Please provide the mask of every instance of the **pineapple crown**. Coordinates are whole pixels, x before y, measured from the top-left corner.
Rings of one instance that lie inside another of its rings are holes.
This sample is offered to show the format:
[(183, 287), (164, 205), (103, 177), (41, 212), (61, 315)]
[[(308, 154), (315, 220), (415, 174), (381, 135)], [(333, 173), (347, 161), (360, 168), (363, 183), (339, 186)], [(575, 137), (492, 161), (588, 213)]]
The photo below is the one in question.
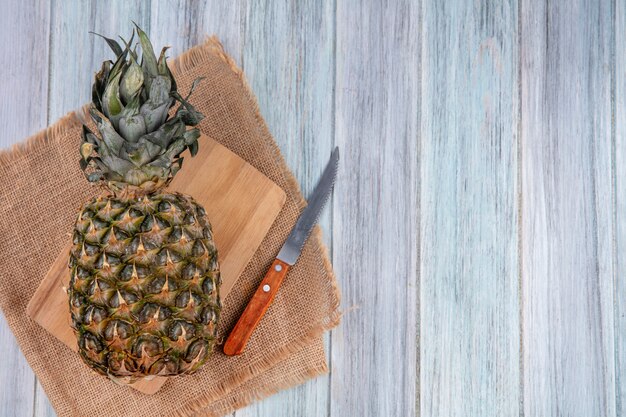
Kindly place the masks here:
[[(183, 160), (180, 154), (188, 148), (193, 157), (198, 151), (199, 128), (187, 129), (188, 126), (195, 126), (205, 117), (187, 101), (201, 79), (195, 79), (188, 95), (184, 98), (178, 93), (175, 80), (167, 65), (165, 53), (169, 47), (162, 48), (158, 61), (147, 34), (136, 25), (129, 42), (120, 37), (125, 47), (121, 47), (117, 41), (102, 36), (116, 55), (115, 63), (109, 60), (103, 62), (101, 70), (96, 73), (92, 91), (92, 103), (89, 112), (96, 125), (99, 137), (83, 124), (80, 164), (89, 182), (103, 182), (114, 192), (150, 193), (166, 185), (181, 167)], [(131, 49), (136, 32), (143, 52), (140, 59), (137, 51), (137, 45)], [(169, 117), (169, 110), (177, 101), (181, 104), (173, 115)]]

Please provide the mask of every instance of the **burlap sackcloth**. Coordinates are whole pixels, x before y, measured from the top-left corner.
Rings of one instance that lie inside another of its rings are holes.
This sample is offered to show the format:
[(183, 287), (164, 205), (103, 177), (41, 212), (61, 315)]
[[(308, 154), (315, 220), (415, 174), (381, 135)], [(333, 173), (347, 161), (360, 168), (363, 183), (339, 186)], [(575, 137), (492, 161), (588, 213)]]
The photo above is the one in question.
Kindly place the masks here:
[[(27, 360), (39, 379), (59, 416), (108, 416), (222, 415), (280, 390), (297, 384), (328, 371), (321, 337), (322, 333), (338, 324), (340, 297), (330, 263), (318, 228), (308, 241), (299, 260), (290, 272), (273, 303), (248, 344), (245, 354), (239, 357), (227, 357), (218, 349), (207, 364), (195, 375), (170, 379), (156, 395), (147, 396), (125, 386), (120, 386), (90, 371), (75, 354), (26, 316), (26, 306), (47, 270), (66, 243), (79, 205), (99, 191), (87, 183), (77, 164), (82, 120), (86, 118), (82, 110), (66, 116), (54, 125), (0, 155), (0, 302), (0, 306)], [(305, 202), (296, 183), (259, 112), (255, 98), (246, 83), (242, 73), (225, 53), (219, 41), (213, 38), (185, 53), (171, 64), (181, 91), (185, 92), (196, 77), (206, 77), (192, 97), (192, 103), (206, 116), (200, 126), (201, 130), (242, 157), (286, 191), (288, 200), (268, 234), (224, 303), (219, 329), (224, 336), (232, 327), (286, 238)]]

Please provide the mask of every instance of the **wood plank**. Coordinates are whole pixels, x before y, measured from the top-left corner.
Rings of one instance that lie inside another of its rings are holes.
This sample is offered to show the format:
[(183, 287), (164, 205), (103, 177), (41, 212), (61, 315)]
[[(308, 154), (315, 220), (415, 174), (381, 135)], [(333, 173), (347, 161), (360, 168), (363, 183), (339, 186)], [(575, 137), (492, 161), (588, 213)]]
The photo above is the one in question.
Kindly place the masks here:
[(421, 414), (432, 416), (519, 416), (519, 342), (517, 182), (518, 96), (517, 2), (513, 0), (492, 4), (482, 3), (425, 1), (423, 5), (421, 154), (421, 238), (420, 362)]
[(3, 5), (3, 12), (0, 16), (0, 33), (5, 40), (12, 40), (0, 50), (0, 60), (3, 70), (3, 76), (0, 83), (6, 99), (0, 101), (0, 116), (5, 122), (0, 139), (0, 148), (7, 147), (22, 140), (45, 127), (47, 123), (46, 104), (48, 96), (48, 48), (50, 25), (50, 9), (40, 2), (29, 0)]
[[(47, 123), (48, 73), (48, 45), (50, 25), (50, 9), (45, 3), (28, 0), (20, 2), (10, 2), (3, 5), (3, 11), (0, 15), (0, 33), (2, 39), (9, 40), (0, 50), (0, 64), (3, 69), (0, 89), (6, 98), (0, 101), (0, 120), (4, 121), (3, 131), (0, 137), (0, 148), (7, 147), (45, 127)], [(0, 395), (0, 415), (9, 415), (19, 417), (33, 415), (35, 384), (35, 376), (27, 363), (10, 331), (4, 316), (0, 313)]]
[[(242, 54), (241, 63), (248, 81), (259, 102), (260, 109), (289, 166), (299, 183), (305, 198), (312, 192), (330, 155), (334, 144), (333, 133), (334, 17), (335, 1), (322, 2), (310, 0), (295, 2), (283, 0), (279, 1), (248, 1), (242, 12)], [(234, 414), (238, 417), (259, 417), (322, 416), (327, 415), (330, 397), (329, 386), (330, 377), (326, 375), (302, 385), (279, 393)], [(325, 209), (319, 222), (324, 232), (325, 243), (332, 247), (332, 231), (331, 211), (330, 205)], [(327, 352), (329, 350), (329, 336), (325, 336)]]
[(24, 417), (33, 415), (33, 396), (35, 388), (35, 377), (22, 353), (2, 313), (0, 311), (0, 354), (4, 358), (0, 364), (0, 416), (9, 416)]
[(37, 384), (35, 388), (34, 397), (34, 410), (33, 417), (55, 417), (56, 413), (49, 401), (39, 381), (37, 379)]
[(613, 316), (615, 321), (614, 325), (615, 355), (615, 415), (620, 416), (625, 415), (626, 411), (626, 270), (626, 259), (624, 255), (626, 251), (626, 94), (623, 94), (626, 90), (626, 0), (617, 0), (615, 4), (615, 32), (614, 39), (615, 60), (613, 64), (614, 74), (614, 133), (614, 195), (615, 203), (614, 234), (615, 238), (614, 257), (615, 262), (614, 281), (615, 307)]
[(50, 79), (49, 124), (68, 112), (76, 109), (90, 101), (94, 74), (99, 70), (103, 61), (107, 59), (113, 59), (114, 55), (104, 40), (90, 33), (92, 31), (108, 37), (115, 38), (120, 35), (129, 40), (133, 27), (131, 19), (136, 21), (146, 32), (150, 30), (150, 4), (139, 0), (106, 2), (82, 2), (71, 6), (66, 2), (55, 0), (52, 4), (52, 18), (50, 49)]
[(615, 404), (613, 288), (613, 237), (611, 92), (614, 15), (611, 1), (574, 0), (566, 2), (523, 1), (521, 6), (522, 124), (522, 213), (523, 375), (525, 416), (547, 415), (616, 416)]
[(242, 35), (243, 30), (241, 17), (247, 1), (225, 2), (218, 0), (200, 0), (191, 2), (187, 0), (172, 0), (167, 2), (163, 1), (153, 2), (150, 11), (150, 27), (154, 29), (150, 34), (154, 44), (163, 45), (170, 45), (172, 48), (169, 55), (176, 56), (193, 46), (202, 43), (206, 37), (215, 34), (223, 44), (226, 52), (238, 62), (241, 62), (241, 50), (243, 46)]
[(348, 310), (332, 337), (331, 416), (416, 416), (417, 374), (416, 370), (418, 297), (418, 216), (419, 170), (418, 166), (420, 20), (418, 1), (400, 0), (393, 2), (337, 2), (336, 31), (335, 141), (342, 153), (333, 204), (333, 253), (334, 265), (343, 293), (343, 304)]

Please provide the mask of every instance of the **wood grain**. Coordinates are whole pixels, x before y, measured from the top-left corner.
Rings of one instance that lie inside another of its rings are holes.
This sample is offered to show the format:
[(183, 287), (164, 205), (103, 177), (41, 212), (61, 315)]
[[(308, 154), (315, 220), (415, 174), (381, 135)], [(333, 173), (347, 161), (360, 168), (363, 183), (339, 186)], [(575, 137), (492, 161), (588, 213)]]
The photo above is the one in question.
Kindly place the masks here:
[(151, 38), (154, 44), (165, 45), (171, 45), (170, 56), (175, 57), (187, 49), (204, 41), (207, 36), (215, 34), (220, 40), (231, 57), (240, 63), (242, 43), (242, 22), (241, 18), (242, 10), (246, 6), (246, 1), (236, 1), (225, 4), (219, 0), (199, 0), (195, 1), (181, 0), (172, 0), (168, 1), (153, 1), (150, 11), (150, 27), (154, 28)]
[(522, 227), (523, 359), (524, 413), (529, 416), (546, 415), (616, 416), (615, 402), (613, 257), (612, 144), (612, 64), (613, 14), (611, 2), (575, 0), (568, 2), (523, 1), (521, 8), (522, 110)]
[[(48, 47), (50, 32), (50, 9), (43, 4), (33, 0), (22, 1), (3, 5), (3, 12), (0, 16), (0, 33), (4, 39), (11, 39), (10, 47), (0, 47), (0, 60), (3, 70), (0, 79), (1, 92), (11, 95), (12, 100), (0, 100), (0, 118), (12, 122), (4, 126), (0, 138), (0, 148), (7, 147), (46, 127), (47, 121), (46, 105), (48, 98), (48, 68), (50, 56)], [(19, 90), (14, 90), (15, 86), (19, 86)]]
[[(0, 64), (2, 68), (2, 75), (0, 79), (0, 89), (5, 97), (12, 97), (0, 100), (0, 120), (4, 120), (0, 142), (0, 148), (7, 147), (22, 140), (47, 125), (48, 78), (50, 14), (50, 8), (42, 2), (29, 1), (3, 3), (3, 10), (0, 14), (0, 34), (10, 47), (0, 47)], [(0, 313), (0, 399), (0, 416), (29, 417), (35, 414), (33, 397), (35, 393), (36, 379), (20, 350), (2, 314)]]
[(496, 4), (459, 2), (424, 1), (423, 6), (422, 77), (421, 150), (421, 247), (420, 358), (421, 414), (427, 416), (519, 416), (519, 316), (517, 244), (518, 240), (517, 119), (519, 108), (518, 94), (517, 5), (516, 1), (503, 1)]
[(261, 282), (224, 343), (223, 350), (225, 354), (230, 356), (239, 355), (243, 353), (250, 338), (259, 323), (272, 303), (281, 285), (291, 266), (276, 258), (269, 268)]
[(342, 288), (344, 306), (349, 309), (332, 336), (332, 366), (330, 416), (412, 416), (416, 414), (417, 381), (416, 376), (418, 292), (418, 200), (419, 104), (420, 90), (419, 57), (420, 39), (419, 4), (413, 1), (377, 2), (355, 2), (339, 1), (337, 5), (335, 116), (335, 140), (341, 151), (340, 167), (334, 192), (333, 211), (333, 254), (334, 266)]
[(33, 373), (26, 360), (20, 351), (19, 347), (3, 315), (0, 312), (0, 354), (7, 358), (0, 368), (0, 416), (4, 416), (9, 415), (18, 417), (34, 415), (33, 404), (33, 397), (36, 381)]
[(80, 107), (90, 100), (93, 78), (104, 60), (111, 59), (115, 56), (104, 40), (90, 33), (94, 32), (110, 37), (122, 36), (128, 40), (133, 29), (132, 20), (136, 21), (145, 31), (150, 31), (150, 3), (139, 0), (104, 2), (79, 1), (72, 4), (59, 0), (51, 1), (50, 41), (49, 102), (49, 125), (68, 112)]
[[(196, 156), (185, 155), (185, 168), (174, 179), (167, 189), (190, 195), (204, 207), (212, 224), (214, 239), (219, 252), (220, 272), (222, 280), (220, 291), (224, 306), (228, 304), (227, 296), (277, 217), (286, 199), (285, 192), (237, 155), (203, 134), (199, 139), (201, 146)], [(73, 350), (77, 350), (76, 338), (69, 325), (70, 321), (66, 291), (69, 284), (69, 272), (67, 266), (67, 258), (70, 248), (69, 243), (53, 263), (28, 305), (27, 314), (39, 324)], [(140, 381), (130, 386), (146, 394), (155, 394), (168, 379), (158, 377), (150, 381)]]
[(615, 59), (613, 67), (614, 73), (614, 132), (614, 192), (615, 208), (614, 229), (615, 245), (613, 254), (615, 262), (614, 281), (614, 295), (615, 363), (615, 416), (623, 416), (626, 412), (626, 269), (626, 94), (622, 94), (626, 91), (626, 0), (617, 0), (615, 14)]
[(33, 397), (34, 409), (33, 416), (40, 417), (55, 417), (56, 413), (49, 401), (47, 397), (43, 388), (37, 379), (37, 385)]

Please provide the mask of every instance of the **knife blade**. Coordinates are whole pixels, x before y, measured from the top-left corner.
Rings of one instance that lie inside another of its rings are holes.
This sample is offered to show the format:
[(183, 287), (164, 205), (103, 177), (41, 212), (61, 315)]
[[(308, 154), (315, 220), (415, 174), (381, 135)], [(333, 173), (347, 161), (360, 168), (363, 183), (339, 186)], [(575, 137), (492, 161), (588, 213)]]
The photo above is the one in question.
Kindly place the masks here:
[(245, 347), (254, 330), (271, 304), (290, 267), (295, 264), (307, 239), (316, 223), (324, 206), (332, 193), (337, 173), (339, 157), (339, 149), (335, 147), (321, 177), (312, 194), (305, 209), (301, 213), (296, 223), (269, 269), (225, 342), (223, 349), (225, 354), (230, 356), (242, 354)]

